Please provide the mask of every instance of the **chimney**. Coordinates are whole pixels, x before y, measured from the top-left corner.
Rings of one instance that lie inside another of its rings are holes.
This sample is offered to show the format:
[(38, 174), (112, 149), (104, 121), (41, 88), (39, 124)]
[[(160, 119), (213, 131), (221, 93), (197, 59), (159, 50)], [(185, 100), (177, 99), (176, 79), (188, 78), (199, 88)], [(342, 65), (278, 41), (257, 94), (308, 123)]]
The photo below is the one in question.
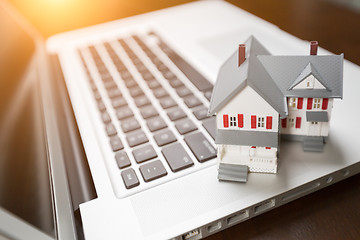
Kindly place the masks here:
[(238, 66), (239, 66), (244, 62), (246, 58), (245, 57), (245, 44), (239, 44), (238, 55)]
[(318, 46), (318, 42), (316, 41), (311, 41), (310, 44), (310, 55), (317, 55)]

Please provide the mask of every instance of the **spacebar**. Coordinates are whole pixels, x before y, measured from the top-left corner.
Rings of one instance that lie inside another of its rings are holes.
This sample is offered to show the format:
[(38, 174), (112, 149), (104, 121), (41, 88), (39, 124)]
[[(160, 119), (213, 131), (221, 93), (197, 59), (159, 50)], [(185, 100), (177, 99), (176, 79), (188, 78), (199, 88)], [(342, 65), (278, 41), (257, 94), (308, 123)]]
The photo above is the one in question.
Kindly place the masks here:
[(184, 74), (201, 92), (205, 91), (212, 88), (214, 86), (195, 69), (181, 57), (167, 46), (165, 43), (161, 42), (159, 46), (167, 55), (173, 62)]

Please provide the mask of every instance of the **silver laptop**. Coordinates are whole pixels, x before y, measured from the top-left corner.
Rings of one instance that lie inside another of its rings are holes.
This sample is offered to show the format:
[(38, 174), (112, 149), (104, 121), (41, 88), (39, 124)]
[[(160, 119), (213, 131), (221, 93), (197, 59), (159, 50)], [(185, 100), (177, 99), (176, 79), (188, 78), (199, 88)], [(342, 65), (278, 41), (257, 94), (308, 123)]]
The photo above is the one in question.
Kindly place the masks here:
[[(360, 111), (353, 111), (352, 104), (360, 100), (356, 89), (360, 89), (360, 83), (354, 79), (360, 74), (360, 68), (349, 62), (344, 62), (344, 99), (335, 101), (331, 123), (330, 136), (323, 153), (303, 152), (301, 142), (282, 142), (277, 174), (249, 174), (247, 184), (218, 181), (215, 143), (215, 119), (206, 115), (213, 87), (220, 65), (252, 34), (274, 55), (308, 55), (309, 44), (250, 14), (222, 1), (200, 1), (53, 36), (44, 42), (29, 25), (5, 3), (0, 10), (11, 14), (0, 14), (7, 24), (14, 20), (23, 27), (12, 31), (10, 36), (21, 36), (16, 43), (29, 48), (28, 58), (16, 63), (23, 64), (25, 75), (12, 77), (19, 81), (33, 83), (32, 94), (40, 96), (37, 110), (43, 118), (38, 127), (45, 137), (37, 149), (43, 154), (44, 194), (43, 202), (47, 202), (46, 222), (29, 221), (2, 203), (0, 217), (8, 223), (0, 226), (0, 233), (9, 238), (60, 239), (189, 239), (201, 239), (358, 173), (360, 152), (356, 145), (360, 140), (360, 130), (352, 127), (352, 120), (360, 117)], [(7, 100), (10, 107), (1, 108), (1, 131), (15, 126), (12, 120), (21, 116), (14, 111), (25, 107), (19, 103), (27, 101), (16, 96), (29, 89), (19, 87)], [(325, 49), (319, 49), (319, 54), (330, 54)], [(47, 160), (51, 175), (46, 177)], [(13, 50), (12, 45), (9, 40), (6, 49)], [(8, 138), (3, 137), (0, 148)], [(8, 136), (16, 134), (8, 130)], [(7, 162), (4, 157), (0, 163)]]

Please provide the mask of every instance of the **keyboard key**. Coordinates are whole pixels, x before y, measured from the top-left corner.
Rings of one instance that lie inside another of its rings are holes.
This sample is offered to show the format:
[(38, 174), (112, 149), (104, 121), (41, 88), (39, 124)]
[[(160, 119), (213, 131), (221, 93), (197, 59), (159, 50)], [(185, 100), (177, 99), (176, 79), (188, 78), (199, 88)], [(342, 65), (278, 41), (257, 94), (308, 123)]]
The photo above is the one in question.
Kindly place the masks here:
[(100, 101), (97, 102), (98, 108), (101, 112), (106, 110), (106, 107), (104, 103), (100, 100)]
[(136, 87), (133, 87), (129, 89), (130, 95), (134, 98), (138, 96), (143, 95), (143, 92), (139, 86), (134, 86)]
[(105, 127), (106, 131), (106, 132), (108, 136), (112, 136), (117, 134), (117, 132), (114, 125), (112, 123), (108, 123), (108, 125), (107, 123)]
[(170, 71), (164, 63), (160, 62), (156, 65), (159, 71), (165, 73)]
[(113, 108), (117, 108), (127, 105), (127, 103), (125, 99), (121, 96), (114, 98), (111, 100)]
[(197, 110), (193, 112), (193, 113), (198, 120), (202, 120), (208, 117), (207, 115), (208, 111), (209, 110), (205, 107), (202, 108)]
[[(120, 72), (121, 78), (122, 78), (124, 82), (128, 82), (129, 81), (134, 80), (132, 75), (130, 74), (126, 68), (124, 69)], [(135, 83), (134, 85), (136, 85)], [(135, 82), (136, 84), (136, 81)]]
[(128, 106), (126, 106), (116, 109), (116, 115), (119, 120), (122, 120), (129, 117), (133, 116), (133, 113)]
[(145, 134), (142, 130), (137, 130), (137, 131), (129, 133), (126, 138), (128, 143), (130, 147), (133, 147), (139, 145), (143, 143), (148, 142), (148, 139)]
[(98, 91), (97, 89), (95, 92), (94, 90), (94, 96), (97, 101), (101, 100), (101, 96), (99, 92)]
[(155, 140), (158, 146), (163, 146), (170, 143), (175, 142), (177, 140), (174, 134), (169, 130), (165, 130), (155, 134), (154, 137)]
[(122, 79), (126, 80), (127, 79), (131, 79), (132, 77), (132, 76), (126, 69), (124, 72), (123, 70), (120, 74)]
[(112, 88), (108, 90), (108, 94), (111, 99), (122, 95), (119, 89), (117, 88)]
[(132, 117), (133, 118), (126, 119), (121, 122), (121, 127), (124, 133), (126, 133), (140, 128), (141, 127), (139, 123), (136, 119)]
[(174, 88), (178, 88), (183, 86), (184, 85), (181, 80), (180, 80), (176, 78), (175, 79), (169, 80), (170, 85)]
[(168, 96), (168, 97), (161, 98), (159, 101), (160, 101), (160, 105), (165, 109), (178, 105), (176, 103), (172, 98)]
[(161, 98), (167, 96), (168, 96), (168, 94), (166, 90), (161, 87), (154, 89), (153, 92), (155, 97), (157, 98)]
[(216, 154), (216, 150), (204, 136), (201, 132), (197, 132), (197, 133), (190, 134), (186, 136), (185, 137), (184, 139), (186, 143), (194, 154), (197, 159), (199, 162), (203, 162), (216, 157), (217, 153)]
[(202, 125), (203, 125), (203, 126), (211, 136), (214, 140), (215, 139), (216, 131), (216, 119), (217, 118), (213, 117), (208, 120), (204, 121)]
[(120, 169), (122, 169), (131, 165), (131, 163), (127, 154), (125, 151), (121, 151), (117, 153), (116, 153), (115, 157), (117, 164)]
[(151, 118), (147, 121), (147, 125), (150, 131), (153, 132), (163, 128), (167, 127), (167, 126), (164, 120), (159, 116)]
[(142, 76), (145, 81), (147, 81), (155, 79), (155, 77), (149, 72), (145, 66), (144, 66), (146, 70), (146, 71), (141, 72), (138, 68), (139, 72), (143, 73), (142, 74)]
[(138, 67), (144, 64), (142, 62), (132, 50), (131, 48), (128, 48), (127, 52), (129, 56), (132, 60), (135, 66)]
[(110, 144), (112, 148), (112, 149), (114, 152), (120, 150), (124, 148), (124, 147), (119, 137), (118, 136), (114, 136), (110, 138)]
[(198, 128), (196, 126), (190, 119), (186, 118), (187, 119), (180, 120), (174, 124), (179, 133), (182, 134), (182, 135), (195, 130)]
[(146, 79), (147, 78), (151, 78), (152, 76), (152, 75), (147, 68), (141, 61), (140, 63), (136, 65), (137, 69), (140, 73), (142, 76), (145, 81)]
[(109, 114), (107, 114), (109, 113), (105, 111), (101, 113), (101, 117), (103, 122), (106, 123), (112, 122), (111, 121), (111, 119)]
[(126, 188), (129, 189), (138, 186), (140, 184), (135, 172), (132, 168), (130, 168), (121, 172), (121, 175), (124, 182)]
[(140, 166), (140, 171), (145, 182), (148, 182), (159, 178), (167, 175), (167, 173), (164, 166), (163, 165), (160, 160), (157, 160), (152, 162), (144, 164), (145, 165)]
[(193, 161), (191, 159), (185, 150), (180, 143), (177, 143), (170, 145), (162, 149), (162, 153), (170, 167), (173, 172), (176, 172), (194, 165)]
[(112, 88), (115, 88), (116, 87), (116, 83), (112, 80), (113, 81), (107, 81), (103, 82), (105, 88), (108, 90)]
[(143, 118), (146, 119), (151, 118), (149, 117), (157, 116), (158, 114), (157, 110), (151, 105), (143, 107), (140, 110), (140, 112)]
[(101, 78), (104, 79), (111, 77), (106, 67), (103, 63), (102, 60), (100, 60), (97, 65), (97, 67), (99, 71)]
[(155, 79), (147, 81), (147, 83), (150, 89), (154, 89), (159, 87), (162, 85), (156, 80)]
[(210, 101), (212, 94), (212, 90), (208, 90), (204, 92), (204, 95), (207, 100)]
[(150, 104), (150, 102), (148, 98), (144, 95), (143, 95), (136, 97), (134, 100), (135, 103), (137, 107), (140, 107)]
[(184, 102), (189, 108), (193, 108), (193, 107), (201, 105), (202, 103), (196, 96), (192, 95), (189, 96), (188, 95), (185, 99), (184, 97)]
[(183, 118), (187, 116), (183, 110), (179, 107), (178, 107), (171, 109), (167, 114), (171, 121), (175, 121), (179, 119)]
[(101, 76), (102, 81), (104, 84), (105, 87), (105, 83), (110, 83), (111, 85), (111, 82), (114, 82), (113, 79), (109, 73), (108, 72), (105, 76)]
[(179, 96), (182, 97), (189, 95), (192, 93), (187, 87), (183, 86), (178, 88), (177, 87), (176, 91)]
[(137, 163), (141, 163), (143, 162), (154, 158), (158, 156), (157, 155), (153, 147), (149, 144), (146, 145), (138, 148), (137, 148), (133, 151), (133, 155)]
[(92, 91), (95, 92), (97, 91), (97, 87), (95, 83), (91, 78), (89, 75), (89, 80)]
[(132, 78), (125, 80), (124, 81), (124, 82), (127, 88), (131, 88), (137, 85), (136, 81)]
[(176, 75), (170, 71), (163, 71), (163, 74), (164, 78), (168, 79), (169, 80), (177, 78), (176, 77)]

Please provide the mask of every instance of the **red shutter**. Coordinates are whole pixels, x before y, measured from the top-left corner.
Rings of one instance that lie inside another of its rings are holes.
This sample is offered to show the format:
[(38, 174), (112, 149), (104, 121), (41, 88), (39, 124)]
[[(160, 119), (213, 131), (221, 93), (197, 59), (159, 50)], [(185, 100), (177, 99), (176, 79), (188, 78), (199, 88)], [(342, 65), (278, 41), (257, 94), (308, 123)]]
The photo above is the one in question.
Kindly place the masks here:
[(224, 114), (223, 117), (223, 126), (226, 128), (230, 127), (229, 126), (229, 118), (227, 114)]
[(243, 120), (243, 114), (238, 114), (238, 126), (239, 128), (243, 128), (244, 125)]
[(285, 118), (281, 120), (282, 124), (282, 128), (286, 128), (287, 126), (287, 118)]
[(271, 116), (267, 116), (266, 121), (266, 129), (272, 129), (272, 117)]
[(301, 117), (296, 117), (296, 128), (301, 128)]
[(302, 109), (303, 107), (303, 98), (298, 98), (298, 102), (297, 107), (298, 109)]
[(324, 98), (322, 104), (322, 110), (327, 110), (328, 106), (328, 98)]
[(312, 109), (312, 106), (313, 98), (308, 98), (307, 103), (307, 109), (310, 110)]
[(256, 128), (256, 115), (251, 115), (251, 128)]

